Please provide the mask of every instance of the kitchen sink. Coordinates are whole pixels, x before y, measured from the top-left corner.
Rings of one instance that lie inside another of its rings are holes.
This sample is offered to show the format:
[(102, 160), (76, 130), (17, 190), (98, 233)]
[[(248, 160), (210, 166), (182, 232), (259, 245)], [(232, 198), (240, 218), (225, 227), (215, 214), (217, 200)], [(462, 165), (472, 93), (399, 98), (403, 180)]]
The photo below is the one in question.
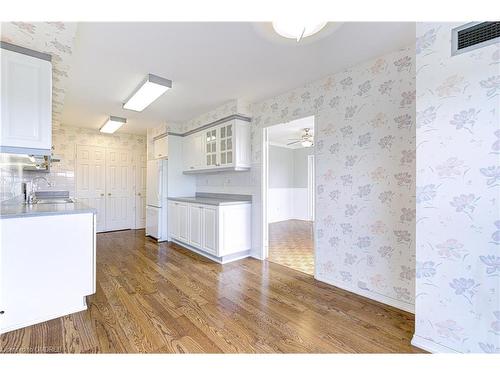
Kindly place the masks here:
[(58, 204), (75, 203), (75, 200), (71, 198), (47, 198), (43, 199), (35, 199), (33, 202), (33, 204)]

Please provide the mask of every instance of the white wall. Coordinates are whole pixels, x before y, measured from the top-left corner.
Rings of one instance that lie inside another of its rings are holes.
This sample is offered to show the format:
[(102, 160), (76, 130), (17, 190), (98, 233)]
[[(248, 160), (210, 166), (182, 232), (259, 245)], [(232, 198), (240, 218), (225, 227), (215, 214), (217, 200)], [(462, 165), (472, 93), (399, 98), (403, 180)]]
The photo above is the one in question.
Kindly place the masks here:
[(458, 23), (417, 23), (417, 67), (417, 177), (416, 200), (417, 204), (416, 269), (416, 331), (413, 343), (432, 351), (443, 351), (500, 353), (500, 108), (500, 43), (455, 56), (450, 55), (450, 37), (452, 28), (462, 25)]
[(294, 149), (272, 145), (269, 145), (269, 188), (268, 211), (268, 222), (271, 223), (293, 219), (300, 220), (311, 220), (308, 214), (308, 197), (307, 180), (308, 166), (307, 161), (308, 155), (313, 154), (314, 148), (302, 148)]

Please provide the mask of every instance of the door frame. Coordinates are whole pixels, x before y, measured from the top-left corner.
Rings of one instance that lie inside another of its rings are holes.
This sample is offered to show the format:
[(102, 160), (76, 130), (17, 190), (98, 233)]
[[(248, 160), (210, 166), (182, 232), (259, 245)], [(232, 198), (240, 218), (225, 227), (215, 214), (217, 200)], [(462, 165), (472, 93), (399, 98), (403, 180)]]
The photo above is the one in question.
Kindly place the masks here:
[(314, 222), (315, 214), (315, 154), (311, 154), (307, 156), (307, 163), (308, 183), (307, 187), (308, 191), (308, 219)]
[[(281, 122), (262, 128), (261, 136), (262, 152), (261, 150), (262, 159), (261, 182), (261, 199), (262, 197), (261, 212), (261, 253), (260, 255), (262, 260), (266, 260), (269, 256), (269, 233), (268, 210), (269, 188), (269, 129), (276, 125), (282, 124)], [(315, 269), (313, 274), (316, 278), (316, 265), (317, 261), (316, 240), (316, 210), (314, 206), (312, 219), (313, 223), (313, 241), (314, 261)], [(309, 162), (309, 156), (313, 156), (312, 160), (315, 174), (316, 168), (316, 148), (314, 148), (314, 152), (312, 155), (308, 155), (308, 164)], [(310, 114), (298, 118), (312, 117), (314, 125), (313, 127), (315, 130), (317, 116), (314, 114)], [(314, 205), (316, 205), (316, 194), (315, 177), (314, 179), (312, 189), (314, 201)], [(283, 123), (290, 122), (294, 120), (284, 121)]]

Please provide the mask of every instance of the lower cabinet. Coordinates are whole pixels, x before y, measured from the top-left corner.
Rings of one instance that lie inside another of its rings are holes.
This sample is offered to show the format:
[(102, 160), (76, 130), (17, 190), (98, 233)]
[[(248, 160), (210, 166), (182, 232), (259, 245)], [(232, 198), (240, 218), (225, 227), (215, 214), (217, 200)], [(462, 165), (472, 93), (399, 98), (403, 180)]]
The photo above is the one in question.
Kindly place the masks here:
[(169, 201), (168, 207), (169, 211), (169, 237), (173, 240), (183, 243), (202, 252), (219, 258), (249, 251), (251, 247), (251, 204), (244, 204), (221, 206), (216, 206), (174, 201)]

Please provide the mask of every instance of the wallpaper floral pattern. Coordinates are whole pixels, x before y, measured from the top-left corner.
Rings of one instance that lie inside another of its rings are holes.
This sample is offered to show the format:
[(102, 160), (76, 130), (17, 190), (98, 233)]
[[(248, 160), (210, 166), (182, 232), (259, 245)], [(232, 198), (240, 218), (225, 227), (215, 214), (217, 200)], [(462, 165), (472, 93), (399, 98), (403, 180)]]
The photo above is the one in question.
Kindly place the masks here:
[(1, 40), (7, 42), (40, 52), (49, 53), (52, 57), (52, 83), (53, 87), (52, 100), (52, 113), (53, 125), (60, 125), (61, 117), (65, 97), (66, 89), (69, 79), (71, 60), (77, 27), (77, 23), (59, 22), (35, 22), (31, 23), (23, 22), (2, 22), (0, 26), (0, 32)]
[(500, 43), (455, 56), (450, 56), (451, 30), (461, 24), (439, 23), (418, 23), (417, 28), (416, 51), (417, 75), (417, 180), (416, 195), (417, 219), (416, 256), (416, 329), (415, 342), (440, 347), (439, 351), (500, 353), (500, 112)]
[(354, 67), (253, 107), (255, 126), (267, 126), (315, 113), (316, 197), (316, 278), (411, 311), (414, 303), (415, 261), (414, 239), (415, 213), (415, 67), (413, 48), (407, 48)]
[(324, 281), (411, 311), (414, 307), (415, 255), (415, 75), (414, 47), (409, 47), (343, 71), (252, 106), (252, 168), (250, 172), (224, 173), (197, 177), (198, 191), (253, 194), (252, 227), (252, 239), (254, 254), (259, 256), (261, 244), (261, 175), (262, 155), (261, 128), (311, 115), (316, 115), (316, 236), (317, 242), (316, 277)]

